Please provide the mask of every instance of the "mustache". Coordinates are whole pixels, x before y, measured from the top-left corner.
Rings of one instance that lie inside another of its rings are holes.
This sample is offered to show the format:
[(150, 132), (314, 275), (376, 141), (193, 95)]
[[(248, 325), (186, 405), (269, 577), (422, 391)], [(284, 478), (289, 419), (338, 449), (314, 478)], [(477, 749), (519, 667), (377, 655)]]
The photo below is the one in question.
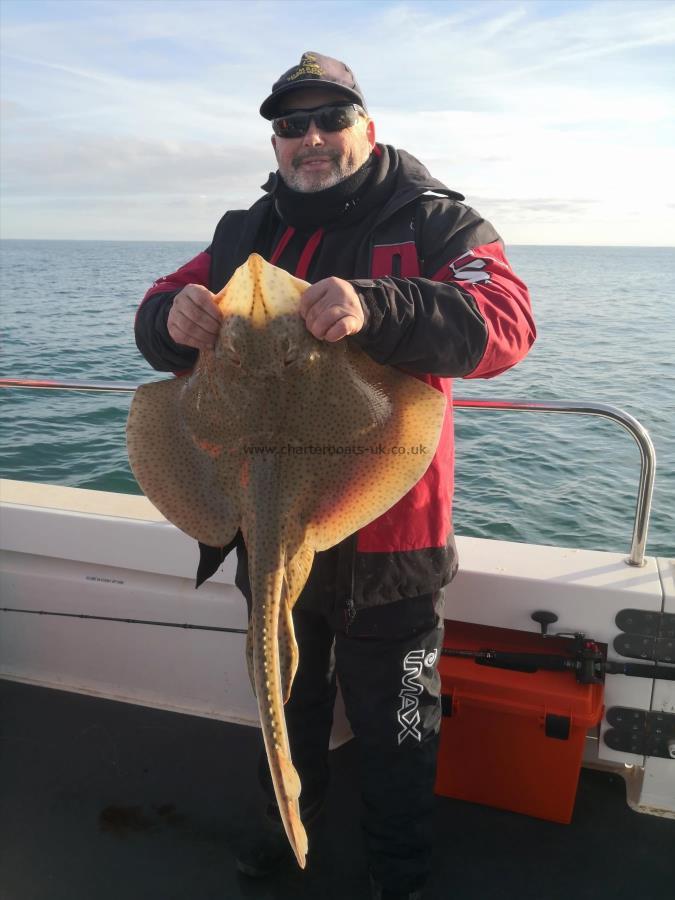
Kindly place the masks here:
[(308, 151), (304, 151), (293, 158), (292, 163), (293, 167), (297, 169), (307, 160), (316, 159), (328, 159), (332, 162), (336, 162), (339, 161), (339, 152), (332, 150), (312, 150)]

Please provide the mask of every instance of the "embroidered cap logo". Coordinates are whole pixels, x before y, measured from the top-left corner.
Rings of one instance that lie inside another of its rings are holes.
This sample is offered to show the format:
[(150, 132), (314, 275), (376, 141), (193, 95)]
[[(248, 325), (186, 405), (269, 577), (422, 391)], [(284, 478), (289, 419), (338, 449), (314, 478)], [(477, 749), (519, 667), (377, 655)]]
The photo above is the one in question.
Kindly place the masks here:
[(309, 53), (305, 53), (302, 57), (298, 69), (287, 77), (286, 81), (292, 81), (302, 76), (307, 76), (317, 78), (321, 78), (325, 73), (324, 69), (320, 66), (315, 56)]

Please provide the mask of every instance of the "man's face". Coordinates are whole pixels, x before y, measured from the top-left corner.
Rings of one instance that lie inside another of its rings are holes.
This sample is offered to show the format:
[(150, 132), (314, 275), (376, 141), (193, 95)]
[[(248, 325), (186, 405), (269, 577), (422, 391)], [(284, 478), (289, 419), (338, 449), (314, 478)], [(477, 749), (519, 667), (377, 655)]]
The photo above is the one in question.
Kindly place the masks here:
[[(273, 135), (272, 141), (280, 174), (288, 186), (298, 191), (313, 192), (331, 187), (351, 175), (364, 164), (375, 144), (375, 129), (372, 120), (360, 116), (355, 125), (337, 132), (320, 131), (313, 119), (305, 135), (297, 138), (284, 138)], [(330, 89), (298, 89), (285, 98), (281, 107), (281, 114), (304, 109), (311, 109), (326, 104), (348, 102), (344, 96)]]

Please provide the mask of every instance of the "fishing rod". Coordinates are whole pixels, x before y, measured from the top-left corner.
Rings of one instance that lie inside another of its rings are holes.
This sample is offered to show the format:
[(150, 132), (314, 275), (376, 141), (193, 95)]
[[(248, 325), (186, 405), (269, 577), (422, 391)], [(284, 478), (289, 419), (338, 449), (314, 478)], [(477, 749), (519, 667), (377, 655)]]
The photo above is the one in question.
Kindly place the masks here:
[(599, 644), (582, 633), (576, 633), (572, 635), (560, 634), (555, 637), (572, 637), (571, 655), (503, 651), (492, 649), (470, 650), (444, 647), (440, 653), (445, 656), (472, 659), (479, 665), (532, 673), (538, 670), (555, 671), (569, 671), (574, 674), (578, 683), (584, 684), (603, 683), (606, 674), (619, 674), (644, 678), (675, 681), (675, 666), (654, 664), (624, 662), (605, 659)]
[[(586, 639), (584, 634), (578, 632), (574, 636), (575, 650), (572, 656), (519, 652), (498, 651), (493, 649), (471, 650), (444, 647), (441, 651), (443, 656), (474, 659), (480, 665), (532, 673), (540, 669), (550, 671), (572, 671), (580, 684), (603, 683), (605, 674), (617, 674), (663, 680), (675, 680), (675, 666), (661, 666), (657, 664), (627, 663), (617, 661), (605, 660), (598, 644), (594, 641)], [(186, 623), (104, 616), (81, 613), (68, 613), (40, 610), (0, 607), (0, 612), (28, 614), (43, 616), (73, 618), (88, 620), (147, 625), (194, 630), (246, 635), (247, 629), (198, 625)]]
[(114, 622), (126, 624), (138, 624), (192, 630), (237, 634), (247, 635), (247, 629), (200, 625), (188, 623), (161, 621), (96, 615), (81, 613), (70, 613), (20, 608), (0, 607), (0, 612), (56, 617), (74, 618), (84, 620), (88, 620)]

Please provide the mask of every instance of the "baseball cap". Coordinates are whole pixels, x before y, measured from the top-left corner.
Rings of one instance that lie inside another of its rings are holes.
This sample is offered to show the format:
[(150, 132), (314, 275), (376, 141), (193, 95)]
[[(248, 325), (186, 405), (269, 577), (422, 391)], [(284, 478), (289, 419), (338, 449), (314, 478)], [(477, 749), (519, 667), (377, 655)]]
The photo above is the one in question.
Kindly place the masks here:
[(271, 94), (265, 99), (260, 108), (260, 114), (269, 121), (279, 114), (278, 101), (290, 92), (302, 88), (319, 88), (332, 87), (338, 89), (347, 99), (360, 105), (365, 111), (366, 107), (361, 90), (351, 70), (345, 63), (330, 57), (311, 51), (307, 51), (302, 54), (300, 62), (286, 71), (273, 85)]

